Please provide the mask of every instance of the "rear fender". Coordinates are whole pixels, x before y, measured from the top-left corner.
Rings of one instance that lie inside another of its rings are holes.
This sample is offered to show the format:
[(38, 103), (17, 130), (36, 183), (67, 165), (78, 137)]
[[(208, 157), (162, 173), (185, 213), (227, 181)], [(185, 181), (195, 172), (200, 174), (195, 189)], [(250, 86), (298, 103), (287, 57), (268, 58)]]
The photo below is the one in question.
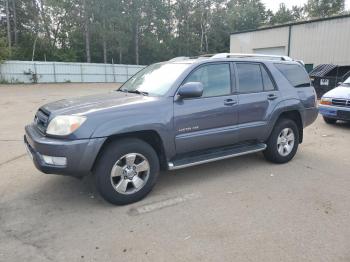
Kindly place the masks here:
[(273, 114), (271, 116), (269, 122), (267, 133), (267, 138), (270, 136), (277, 121), (284, 115), (288, 116), (288, 113), (291, 112), (294, 114), (296, 112), (298, 113), (298, 117), (296, 117), (295, 122), (296, 120), (299, 130), (300, 143), (301, 141), (302, 143), (303, 135), (303, 127), (305, 126), (304, 113), (305, 109), (301, 103), (300, 100), (294, 99), (288, 99), (290, 100), (285, 100), (280, 102), (276, 107)]

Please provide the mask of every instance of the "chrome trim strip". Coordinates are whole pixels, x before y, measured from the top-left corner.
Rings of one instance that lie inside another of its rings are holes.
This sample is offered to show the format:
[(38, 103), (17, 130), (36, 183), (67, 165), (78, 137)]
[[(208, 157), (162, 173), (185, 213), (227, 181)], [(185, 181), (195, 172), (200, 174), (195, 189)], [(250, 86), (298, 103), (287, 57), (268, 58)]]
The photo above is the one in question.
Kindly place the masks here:
[(263, 148), (262, 148), (251, 150), (239, 153), (227, 155), (225, 156), (213, 158), (196, 162), (186, 164), (177, 166), (173, 165), (175, 164), (171, 162), (168, 163), (168, 169), (171, 170), (175, 170), (184, 168), (198, 165), (212, 162), (220, 160), (228, 159), (229, 158), (236, 157), (248, 154), (253, 153), (259, 152), (265, 150), (267, 147), (265, 143)]

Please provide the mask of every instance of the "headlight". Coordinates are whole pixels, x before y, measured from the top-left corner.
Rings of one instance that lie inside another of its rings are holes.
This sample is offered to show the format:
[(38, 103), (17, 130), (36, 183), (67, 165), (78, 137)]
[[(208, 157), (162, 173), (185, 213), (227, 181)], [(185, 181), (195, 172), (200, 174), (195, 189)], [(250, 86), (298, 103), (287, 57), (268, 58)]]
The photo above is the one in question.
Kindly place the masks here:
[(330, 98), (321, 98), (320, 104), (325, 105), (332, 105), (332, 99)]
[(50, 122), (47, 129), (46, 133), (51, 135), (64, 136), (68, 135), (72, 133), (76, 130), (85, 122), (86, 118), (86, 117), (81, 116), (77, 116), (71, 115), (72, 116), (67, 115), (63, 115), (61, 116), (57, 116), (53, 119)]

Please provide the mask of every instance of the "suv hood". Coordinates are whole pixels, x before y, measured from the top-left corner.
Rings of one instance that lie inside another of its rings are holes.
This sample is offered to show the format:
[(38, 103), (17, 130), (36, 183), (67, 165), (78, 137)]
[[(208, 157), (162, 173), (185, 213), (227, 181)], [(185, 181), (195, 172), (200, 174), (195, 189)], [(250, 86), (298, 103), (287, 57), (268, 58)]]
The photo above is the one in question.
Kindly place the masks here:
[(324, 97), (333, 98), (346, 99), (350, 99), (350, 86), (340, 86), (331, 90), (325, 94), (324, 93)]
[(152, 101), (156, 98), (152, 97), (149, 97), (138, 94), (126, 93), (113, 91), (109, 93), (97, 95), (92, 95), (74, 98), (66, 99), (61, 100), (47, 104), (40, 108), (45, 111), (50, 113), (54, 113), (55, 115), (74, 114), (86, 115), (103, 110), (107, 110), (113, 108), (139, 103), (143, 103), (148, 101)]

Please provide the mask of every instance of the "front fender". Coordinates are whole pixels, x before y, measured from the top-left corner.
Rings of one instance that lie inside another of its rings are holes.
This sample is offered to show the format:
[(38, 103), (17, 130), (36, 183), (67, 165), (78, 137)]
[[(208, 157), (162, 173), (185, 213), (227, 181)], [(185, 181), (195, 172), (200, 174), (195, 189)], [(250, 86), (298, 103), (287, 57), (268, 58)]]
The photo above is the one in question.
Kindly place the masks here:
[(159, 110), (159, 107), (147, 107), (141, 109), (139, 108), (131, 108), (127, 111), (117, 113), (105, 118), (105, 119), (93, 132), (91, 136), (92, 138), (103, 137), (109, 137), (117, 135), (121, 135), (130, 133), (146, 131), (153, 131), (157, 133), (162, 140), (165, 152), (167, 158), (173, 156), (175, 151), (175, 145), (173, 137), (173, 124), (172, 119), (173, 115), (172, 104), (168, 104), (160, 107), (163, 110)]

